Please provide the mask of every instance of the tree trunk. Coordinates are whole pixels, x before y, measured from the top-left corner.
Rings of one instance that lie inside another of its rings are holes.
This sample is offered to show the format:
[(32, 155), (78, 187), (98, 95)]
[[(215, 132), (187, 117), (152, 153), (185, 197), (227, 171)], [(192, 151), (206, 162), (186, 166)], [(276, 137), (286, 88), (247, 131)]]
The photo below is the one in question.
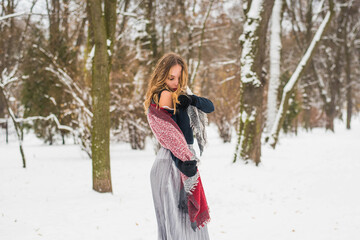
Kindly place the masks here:
[(19, 143), (19, 148), (22, 159), (23, 164), (23, 168), (26, 168), (26, 160), (25, 155), (23, 150), (22, 141), (21, 135), (20, 128), (16, 120), (16, 117), (11, 108), (8, 101), (9, 97), (10, 97), (9, 94), (8, 95), (6, 91), (1, 85), (0, 89), (0, 93), (1, 91), (4, 97), (4, 99), (5, 105), (11, 118), (13, 122), (18, 139)]
[(60, 29), (60, 1), (55, 0), (51, 0), (51, 5), (49, 4), (49, 0), (47, 0), (46, 3), (49, 21), (49, 44), (51, 53), (55, 55), (56, 56), (55, 52), (57, 52), (61, 42)]
[(282, 46), (281, 39), (281, 25), (283, 4), (283, 0), (275, 0), (275, 1), (272, 13), (271, 25), (270, 48), (270, 75), (268, 91), (267, 100), (267, 129), (269, 132), (275, 120), (277, 108), (277, 99), (278, 89), (280, 85), (280, 77), (281, 69), (280, 71), (281, 55), (281, 50)]
[(348, 48), (344, 51), (346, 51), (346, 81), (347, 84), (346, 89), (347, 107), (346, 129), (350, 129), (351, 127), (352, 109), (352, 88), (351, 83), (352, 85), (351, 76), (351, 56), (349, 52), (348, 53)]
[(347, 10), (346, 14), (345, 12), (346, 16), (344, 31), (344, 44), (345, 60), (346, 58), (345, 65), (346, 85), (347, 112), (346, 121), (346, 128), (349, 129), (351, 128), (352, 108), (353, 106), (352, 99), (352, 90), (351, 69), (351, 60), (352, 56), (350, 52), (350, 44), (348, 40), (348, 32), (349, 28), (351, 30), (350, 26), (348, 26), (349, 14)]
[(250, 160), (254, 161), (257, 166), (260, 162), (261, 150), (261, 137), (263, 122), (263, 100), (264, 88), (266, 81), (262, 73), (262, 69), (265, 56), (266, 44), (266, 35), (268, 23), (272, 10), (274, 4), (274, 0), (270, 1), (252, 1), (247, 15), (247, 19), (244, 26), (244, 31), (240, 38), (243, 43), (241, 58), (241, 80), (242, 84), (241, 89), (240, 116), (239, 123), (238, 138), (233, 162), (240, 158), (247, 163)]
[(6, 142), (8, 145), (8, 119), (6, 119)]
[[(334, 132), (334, 121), (335, 117), (339, 114), (339, 107), (341, 104), (340, 96), (341, 82), (341, 75), (343, 63), (343, 44), (337, 44), (334, 66), (331, 76), (329, 80), (329, 86), (330, 100), (325, 107), (326, 119), (326, 129)], [(336, 37), (335, 41), (344, 41), (344, 31), (346, 27), (345, 20), (347, 15), (345, 6), (340, 8), (340, 12), (337, 21)], [(345, 5), (347, 1), (343, 0), (340, 3)]]
[(110, 165), (110, 151), (109, 147), (110, 141), (110, 114), (109, 110), (110, 98), (110, 91), (109, 76), (111, 68), (111, 55), (109, 57), (108, 50), (108, 44), (107, 40), (110, 40), (109, 48), (110, 54), (111, 54), (113, 45), (116, 19), (116, 0), (104, 0), (105, 7), (104, 14), (102, 11), (102, 2), (97, 0), (89, 0), (90, 15), (94, 37), (95, 47), (95, 52), (92, 69), (92, 100), (93, 108), (92, 131), (92, 152), (93, 174), (93, 189), (99, 192), (112, 192)]
[[(303, 118), (304, 128), (307, 130), (311, 129), (312, 127), (310, 123), (311, 119), (311, 111), (312, 95), (313, 89), (311, 85), (312, 79), (313, 81), (313, 76), (312, 71), (310, 71), (301, 79), (304, 83), (304, 87), (302, 96), (303, 100), (303, 104), (302, 102), (303, 108)], [(312, 17), (313, 17), (312, 0), (310, 0), (307, 5), (306, 18), (306, 32), (305, 37), (306, 41), (304, 45), (308, 46), (311, 42), (312, 38), (312, 30), (313, 26)], [(310, 65), (311, 63), (311, 58), (310, 60)]]

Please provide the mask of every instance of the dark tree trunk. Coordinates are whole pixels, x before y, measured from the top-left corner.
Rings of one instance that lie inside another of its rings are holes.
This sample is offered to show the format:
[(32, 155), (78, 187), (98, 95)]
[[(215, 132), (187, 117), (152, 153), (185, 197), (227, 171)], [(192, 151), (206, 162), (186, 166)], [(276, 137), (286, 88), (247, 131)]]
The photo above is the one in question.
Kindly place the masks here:
[(6, 121), (6, 142), (8, 145), (8, 118)]
[[(340, 96), (341, 82), (340, 80), (342, 71), (343, 63), (342, 61), (343, 57), (343, 50), (344, 48), (342, 44), (336, 44), (337, 46), (335, 60), (334, 65), (334, 69), (332, 72), (329, 84), (330, 102), (327, 102), (327, 105), (325, 106), (326, 120), (326, 129), (334, 132), (334, 120), (341, 110), (340, 109), (341, 101)], [(341, 7), (339, 15), (337, 20), (337, 24), (336, 41), (340, 40), (344, 41), (344, 32), (345, 28), (346, 14), (345, 7)], [(342, 4), (344, 4), (348, 1), (342, 0)]]
[(62, 144), (65, 145), (65, 134), (62, 130), (61, 132), (62, 140)]
[(109, 110), (110, 92), (109, 76), (111, 67), (111, 56), (108, 55), (107, 39), (111, 40), (110, 49), (108, 49), (112, 52), (114, 37), (116, 18), (116, 0), (104, 0), (105, 7), (104, 14), (102, 11), (101, 1), (93, 0), (89, 0), (89, 6), (92, 31), (94, 35), (95, 49), (95, 55), (93, 60), (92, 75), (92, 100), (93, 108), (92, 131), (92, 152), (93, 174), (93, 189), (99, 192), (112, 192), (110, 165), (110, 114)]
[(350, 44), (348, 40), (348, 30), (351, 29), (348, 23), (350, 22), (349, 19), (349, 11), (346, 12), (346, 17), (344, 30), (344, 51), (346, 60), (345, 63), (346, 86), (346, 97), (347, 109), (346, 124), (346, 128), (349, 129), (351, 128), (352, 108), (353, 108), (352, 97), (352, 89), (351, 68), (351, 62), (352, 55), (350, 51)]
[[(304, 112), (303, 117), (304, 127), (307, 131), (308, 130), (312, 128), (310, 123), (311, 117), (311, 105), (312, 97), (311, 99), (313, 89), (311, 85), (313, 78), (312, 72), (311, 71), (302, 79), (305, 84), (303, 98), (303, 110)], [(306, 25), (307, 29), (305, 37), (306, 37), (306, 43), (305, 47), (309, 45), (312, 39), (312, 26), (313, 28), (312, 18), (313, 14), (312, 9), (312, 0), (310, 0), (307, 5), (308, 7), (306, 13)], [(304, 49), (305, 53), (306, 49)]]

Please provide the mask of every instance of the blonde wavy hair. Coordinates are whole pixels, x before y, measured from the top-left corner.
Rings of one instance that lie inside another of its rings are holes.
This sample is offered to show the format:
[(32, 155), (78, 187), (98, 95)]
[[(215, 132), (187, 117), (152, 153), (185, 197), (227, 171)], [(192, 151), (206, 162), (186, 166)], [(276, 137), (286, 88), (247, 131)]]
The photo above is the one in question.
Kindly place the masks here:
[[(146, 94), (144, 104), (145, 113), (146, 115), (152, 99), (159, 108), (159, 93), (164, 89), (168, 90), (168, 91), (172, 92), (172, 98), (174, 105), (174, 114), (176, 111), (176, 103), (179, 103), (178, 96), (186, 91), (188, 80), (188, 70), (187, 65), (183, 58), (177, 54), (173, 52), (169, 52), (159, 59), (152, 73), (150, 80), (148, 84), (148, 88)], [(169, 89), (165, 81), (169, 76), (170, 71), (171, 67), (175, 66), (179, 64), (182, 68), (180, 77), (179, 81), (179, 85), (176, 91)]]

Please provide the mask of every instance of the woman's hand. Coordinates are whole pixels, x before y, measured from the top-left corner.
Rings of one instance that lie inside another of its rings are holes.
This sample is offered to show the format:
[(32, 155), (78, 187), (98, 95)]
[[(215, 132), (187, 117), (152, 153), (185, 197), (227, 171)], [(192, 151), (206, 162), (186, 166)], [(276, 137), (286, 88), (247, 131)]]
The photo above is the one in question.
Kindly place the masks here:
[(185, 175), (188, 177), (191, 177), (195, 175), (197, 171), (197, 161), (195, 160), (183, 161), (179, 160), (178, 165), (179, 170)]
[(174, 156), (172, 152), (170, 152), (171, 154), (171, 156), (176, 166), (182, 173), (188, 177), (191, 177), (195, 175), (197, 171), (197, 161), (195, 160), (183, 161), (178, 158)]
[(196, 103), (196, 97), (193, 95), (182, 94), (178, 96), (178, 99), (179, 103), (177, 104), (177, 108), (182, 109), (184, 110), (188, 108), (189, 105), (193, 105), (193, 107)]

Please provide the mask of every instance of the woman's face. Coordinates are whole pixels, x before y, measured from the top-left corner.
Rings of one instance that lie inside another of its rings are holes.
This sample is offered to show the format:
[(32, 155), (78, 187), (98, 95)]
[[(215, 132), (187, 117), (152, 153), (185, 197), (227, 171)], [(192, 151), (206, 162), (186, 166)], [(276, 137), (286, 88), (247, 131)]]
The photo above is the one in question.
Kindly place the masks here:
[(174, 65), (170, 70), (169, 75), (165, 82), (170, 89), (175, 90), (178, 88), (179, 82), (181, 75), (182, 67), (179, 65)]

